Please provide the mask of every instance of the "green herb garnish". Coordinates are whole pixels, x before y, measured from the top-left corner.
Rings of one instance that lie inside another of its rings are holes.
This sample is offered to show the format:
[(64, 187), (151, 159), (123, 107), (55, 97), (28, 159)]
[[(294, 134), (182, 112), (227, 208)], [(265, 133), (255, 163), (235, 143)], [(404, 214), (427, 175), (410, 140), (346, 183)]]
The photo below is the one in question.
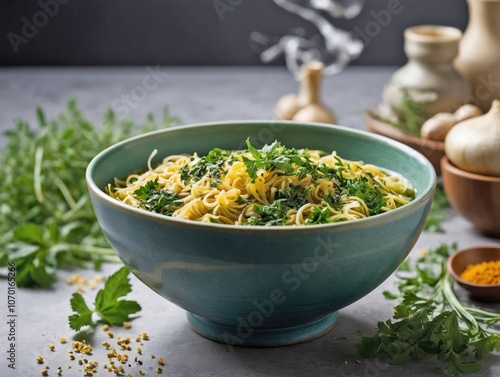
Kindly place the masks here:
[(215, 148), (209, 152), (207, 156), (201, 157), (196, 163), (192, 164), (190, 163), (186, 164), (182, 167), (180, 172), (182, 181), (186, 184), (190, 184), (194, 182), (198, 181), (208, 174), (211, 179), (211, 187), (217, 187), (221, 182), (221, 178), (223, 170), (222, 166), (224, 162), (224, 157), (227, 157), (229, 152), (218, 148)]
[[(135, 301), (120, 299), (132, 291), (129, 278), (129, 271), (126, 267), (122, 267), (107, 279), (103, 289), (99, 290), (95, 298), (94, 305), (94, 309), (90, 309), (82, 295), (77, 292), (73, 293), (70, 302), (72, 310), (76, 313), (68, 317), (70, 327), (77, 332), (84, 326), (89, 326), (94, 327), (99, 323), (111, 325), (121, 325), (125, 322), (131, 320), (130, 315), (141, 311), (141, 306)], [(100, 317), (96, 322), (93, 318), (94, 314)]]
[(257, 179), (257, 173), (259, 169), (264, 169), (270, 171), (277, 169), (281, 170), (285, 174), (289, 175), (294, 173), (296, 167), (310, 167), (311, 172), (314, 170), (311, 165), (309, 159), (305, 156), (300, 154), (294, 149), (289, 149), (283, 146), (280, 142), (276, 141), (269, 145), (265, 145), (261, 150), (257, 150), (254, 146), (252, 146), (248, 138), (246, 141), (248, 151), (252, 154), (253, 160), (243, 156), (243, 161), (247, 169), (248, 174), (253, 180)]
[(302, 186), (294, 186), (292, 185), (286, 189), (277, 191), (275, 196), (275, 200), (281, 200), (288, 208), (293, 209), (298, 209), (304, 205), (307, 201), (308, 189)]
[(376, 186), (374, 187), (371, 186), (366, 177), (357, 178), (349, 180), (345, 180), (345, 187), (344, 189), (347, 194), (351, 196), (355, 196), (360, 198), (364, 201), (368, 208), (371, 215), (380, 214), (382, 207), (386, 205), (386, 203), (382, 195)]
[(236, 201), (237, 204), (243, 205), (241, 204), (246, 204), (251, 201), (255, 199), (254, 198), (252, 195), (247, 195), (243, 196), (239, 195)]
[(183, 203), (178, 200), (178, 195), (175, 193), (167, 191), (163, 189), (157, 189), (158, 185), (158, 179), (150, 181), (135, 191), (134, 195), (141, 201), (141, 205), (148, 211), (164, 214), (170, 216), (176, 208), (182, 207)]
[(286, 219), (286, 215), (288, 211), (288, 207), (282, 204), (282, 200), (276, 200), (270, 205), (254, 205), (254, 211), (261, 217), (250, 217), (247, 222), (247, 225), (263, 225), (268, 226), (279, 225), (283, 225)]
[(327, 206), (323, 207), (317, 206), (312, 209), (311, 217), (310, 215), (310, 217), (306, 223), (306, 225), (323, 224), (330, 222), (329, 217), (331, 216), (331, 212)]
[[(117, 121), (114, 111), (108, 110), (99, 128), (87, 120), (77, 106), (75, 101), (70, 101), (64, 111), (55, 120), (47, 120), (42, 110), (37, 109), (39, 127), (36, 131), (25, 122), (18, 121), (15, 129), (6, 133), (7, 143), (0, 156), (0, 267), (6, 266), (9, 261), (16, 262), (18, 286), (49, 286), (56, 278), (55, 272), (60, 267), (70, 265), (82, 266), (85, 261), (92, 261), (97, 268), (103, 261), (116, 261), (116, 257), (101, 231), (92, 208), (85, 180), (85, 171), (90, 160), (99, 152), (107, 147), (133, 135), (158, 128), (152, 116), (147, 117), (145, 124), (137, 125), (129, 120)], [(165, 110), (163, 127), (178, 122)]]
[(401, 365), (412, 359), (436, 358), (444, 363), (447, 372), (455, 376), (465, 373), (473, 373), (481, 370), (477, 360), (494, 351), (500, 352), (500, 334), (490, 330), (490, 326), (500, 323), (500, 314), (465, 305), (459, 301), (453, 290), (453, 282), (447, 271), (446, 264), (449, 255), (456, 249), (456, 245), (441, 245), (413, 262), (406, 262), (398, 271), (398, 293), (384, 292), (384, 296), (389, 299), (396, 299), (400, 302), (394, 309), (393, 319), (378, 323), (376, 334), (372, 337), (363, 337), (357, 348), (360, 354), (365, 358), (386, 357), (393, 365)]

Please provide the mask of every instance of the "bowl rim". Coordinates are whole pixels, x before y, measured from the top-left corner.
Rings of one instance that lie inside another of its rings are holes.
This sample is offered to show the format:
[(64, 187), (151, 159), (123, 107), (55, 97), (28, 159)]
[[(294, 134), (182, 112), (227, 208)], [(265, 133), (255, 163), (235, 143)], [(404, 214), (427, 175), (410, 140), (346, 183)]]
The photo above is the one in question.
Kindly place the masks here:
[[(214, 228), (227, 231), (242, 231), (240, 230), (259, 232), (285, 232), (310, 231), (326, 228), (336, 228), (353, 227), (353, 223), (358, 226), (367, 225), (398, 214), (402, 214), (421, 204), (433, 196), (437, 183), (437, 178), (434, 168), (428, 159), (419, 152), (408, 146), (396, 140), (366, 131), (343, 126), (313, 122), (302, 122), (275, 120), (224, 120), (226, 121), (204, 122), (189, 124), (151, 131), (125, 139), (106, 148), (97, 154), (90, 162), (87, 167), (85, 176), (89, 192), (93, 192), (96, 198), (126, 212), (152, 220), (197, 228), (201, 227), (205, 229)], [(96, 164), (107, 155), (127, 144), (158, 134), (173, 132), (177, 130), (219, 126), (238, 125), (261, 125), (273, 123), (306, 126), (310, 127), (335, 129), (337, 132), (355, 134), (374, 139), (402, 150), (416, 160), (427, 169), (431, 177), (420, 196), (406, 205), (389, 212), (382, 213), (365, 218), (349, 221), (324, 224), (283, 226), (268, 226), (262, 225), (247, 227), (213, 223), (205, 223), (184, 219), (180, 219), (154, 213), (130, 206), (112, 198), (96, 185), (92, 177)]]
[(494, 244), (487, 244), (485, 245), (481, 245), (473, 246), (466, 248), (458, 250), (451, 255), (449, 257), (447, 261), (447, 268), (450, 275), (455, 281), (462, 285), (476, 288), (487, 289), (496, 289), (500, 288), (500, 284), (479, 284), (470, 282), (463, 279), (460, 276), (452, 267), (454, 259), (462, 254), (474, 252), (474, 250), (481, 249), (489, 249), (500, 250), (500, 245)]
[(481, 181), (495, 183), (500, 183), (500, 177), (491, 176), (485, 175), (469, 172), (459, 168), (452, 163), (445, 155), (441, 160), (441, 164), (443, 168), (442, 170), (446, 170), (455, 175), (468, 179), (477, 181)]

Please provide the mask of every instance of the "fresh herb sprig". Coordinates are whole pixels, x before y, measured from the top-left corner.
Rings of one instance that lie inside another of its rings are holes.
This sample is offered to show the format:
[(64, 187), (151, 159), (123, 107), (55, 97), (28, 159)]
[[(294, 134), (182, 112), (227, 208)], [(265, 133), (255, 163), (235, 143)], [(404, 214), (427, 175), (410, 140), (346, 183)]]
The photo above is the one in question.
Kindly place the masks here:
[(420, 130), (422, 126), (426, 119), (423, 107), (421, 103), (416, 101), (412, 99), (407, 89), (402, 89), (402, 96), (400, 108), (397, 110), (396, 114), (399, 121), (394, 123), (393, 124), (404, 132), (412, 136), (420, 136)]
[(259, 150), (252, 145), (248, 138), (246, 142), (248, 150), (252, 155), (253, 159), (244, 156), (243, 161), (249, 175), (253, 180), (257, 179), (258, 170), (263, 169), (270, 171), (277, 169), (281, 170), (285, 174), (293, 174), (298, 167), (309, 167), (310, 172), (313, 172), (314, 170), (307, 156), (301, 155), (294, 149), (289, 149), (283, 146), (280, 142), (276, 141), (267, 146), (267, 144)]
[(396, 299), (400, 302), (394, 309), (393, 319), (378, 323), (377, 330), (373, 337), (362, 337), (361, 342), (357, 344), (357, 349), (363, 357), (370, 358), (379, 356), (387, 358), (394, 365), (404, 364), (410, 359), (436, 358), (444, 363), (446, 371), (453, 376), (468, 373), (474, 373), (480, 370), (480, 365), (477, 360), (494, 351), (500, 352), (500, 334), (492, 330), (491, 326), (500, 323), (500, 314), (465, 305), (456, 296), (453, 289), (453, 282), (446, 269), (446, 263), (450, 254), (456, 249), (456, 245), (445, 245), (429, 250), (427, 254), (412, 262), (405, 262), (398, 271), (398, 293), (384, 292), (385, 298)]
[[(116, 260), (114, 255), (100, 229), (90, 202), (85, 180), (85, 170), (91, 159), (100, 151), (113, 144), (136, 134), (159, 128), (152, 116), (147, 117), (145, 124), (135, 124), (130, 120), (117, 121), (113, 111), (108, 110), (99, 128), (87, 120), (77, 106), (73, 99), (56, 119), (48, 120), (41, 109), (37, 109), (38, 129), (30, 127), (26, 122), (18, 121), (15, 129), (6, 133), (7, 143), (0, 156), (0, 267), (6, 266), (8, 261), (16, 262), (18, 286), (49, 286), (55, 279), (55, 270), (66, 265), (82, 265), (86, 261), (92, 261), (97, 268), (103, 261)], [(177, 118), (172, 117), (165, 108), (163, 126), (168, 126), (178, 122)]]
[(387, 116), (380, 113), (384, 112), (373, 110), (368, 112), (370, 117), (372, 118), (391, 125), (406, 134), (411, 136), (418, 137), (420, 136), (420, 131), (422, 126), (427, 119), (422, 104), (412, 98), (406, 88), (402, 88), (402, 95), (400, 104), (398, 108), (391, 111), (391, 115)]
[[(95, 327), (99, 323), (111, 325), (121, 325), (125, 322), (131, 320), (131, 315), (141, 311), (141, 307), (136, 301), (121, 299), (131, 292), (131, 286), (129, 278), (129, 271), (126, 267), (122, 267), (112, 275), (108, 277), (103, 288), (99, 290), (95, 298), (93, 310), (90, 308), (81, 294), (77, 292), (73, 293), (70, 302), (74, 314), (70, 315), (68, 319), (70, 327), (75, 331), (79, 331), (82, 327), (87, 326)], [(93, 316), (98, 316), (99, 320), (94, 320)]]

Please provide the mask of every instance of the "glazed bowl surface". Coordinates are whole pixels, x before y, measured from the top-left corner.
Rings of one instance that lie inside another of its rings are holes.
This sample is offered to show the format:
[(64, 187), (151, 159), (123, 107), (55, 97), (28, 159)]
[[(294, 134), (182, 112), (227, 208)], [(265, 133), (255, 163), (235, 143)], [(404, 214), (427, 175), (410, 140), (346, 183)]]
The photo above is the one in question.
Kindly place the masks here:
[(467, 266), (478, 264), (483, 262), (500, 261), (500, 245), (483, 245), (460, 250), (450, 256), (447, 265), (448, 270), (451, 277), (474, 298), (482, 300), (500, 302), (500, 284), (478, 284), (472, 283), (461, 278), (461, 274), (466, 270)]
[(472, 223), (478, 232), (491, 237), (500, 238), (500, 177), (488, 176), (467, 172), (455, 166), (444, 156), (441, 161), (443, 185), (447, 197), (451, 205), (459, 214)]
[[(275, 121), (235, 121), (191, 125), (157, 131), (132, 138), (108, 148), (95, 157), (89, 165), (86, 177), (93, 205), (99, 222), (110, 244), (126, 266), (144, 283), (159, 294), (188, 312), (188, 322), (194, 330), (208, 338), (234, 345), (268, 346), (291, 344), (321, 336), (335, 324), (338, 310), (360, 299), (378, 286), (394, 271), (410, 252), (421, 232), (431, 203), (436, 183), (436, 175), (429, 161), (414, 150), (392, 140), (373, 134), (332, 125)], [(122, 178), (139, 169), (144, 169), (153, 149), (159, 150), (152, 164), (171, 154), (194, 153), (205, 154), (215, 147), (226, 149), (244, 149), (247, 137), (256, 148), (278, 140), (288, 147), (337, 151), (342, 158), (365, 161), (404, 175), (416, 190), (416, 198), (404, 207), (361, 220), (312, 226), (235, 226), (176, 219), (134, 208), (109, 197), (103, 188), (116, 177)]]

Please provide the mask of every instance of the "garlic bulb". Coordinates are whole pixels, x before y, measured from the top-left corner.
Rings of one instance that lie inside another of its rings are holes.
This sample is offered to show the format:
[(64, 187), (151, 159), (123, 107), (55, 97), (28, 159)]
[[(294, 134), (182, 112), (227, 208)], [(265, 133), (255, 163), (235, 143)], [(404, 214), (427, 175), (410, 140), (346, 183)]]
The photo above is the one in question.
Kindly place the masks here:
[(302, 107), (299, 100), (298, 96), (294, 94), (287, 94), (279, 99), (276, 105), (275, 114), (278, 119), (285, 120), (292, 120), (294, 116)]
[(321, 62), (312, 62), (302, 65), (300, 74), (301, 80), (299, 95), (289, 94), (282, 97), (278, 100), (275, 110), (275, 114), (278, 119), (306, 122), (336, 123), (335, 115), (327, 108), (322, 103), (320, 97), (320, 85), (322, 77), (323, 65)]
[(500, 176), (500, 100), (494, 100), (490, 110), (487, 114), (464, 121), (453, 127), (446, 137), (445, 142), (445, 152), (448, 158), (453, 164), (462, 169), (474, 173), (492, 176)]
[(313, 103), (304, 107), (297, 112), (293, 118), (294, 121), (307, 122), (333, 123), (335, 123), (335, 118), (333, 114), (329, 110), (318, 104)]

